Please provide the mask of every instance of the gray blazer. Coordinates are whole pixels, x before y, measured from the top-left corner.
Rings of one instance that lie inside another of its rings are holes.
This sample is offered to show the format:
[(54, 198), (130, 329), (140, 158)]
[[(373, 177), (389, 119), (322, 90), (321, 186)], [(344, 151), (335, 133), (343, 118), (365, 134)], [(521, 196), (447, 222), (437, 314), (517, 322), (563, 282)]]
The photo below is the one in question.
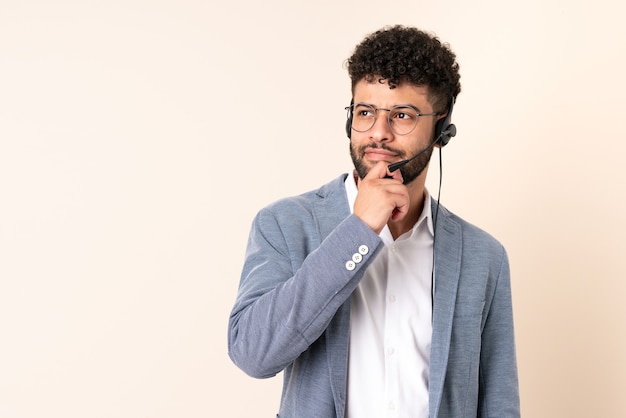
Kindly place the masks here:
[[(266, 379), (284, 370), (284, 382), (279, 414), (282, 418), (344, 418), (350, 319), (350, 296), (370, 263), (383, 246), (380, 237), (350, 212), (344, 185), (345, 174), (319, 189), (299, 196), (281, 200), (261, 210), (253, 221), (246, 252), (239, 290), (230, 318), (228, 336), (229, 355), (235, 364), (251, 376)], [(489, 235), (440, 207), (436, 228), (434, 313), (430, 361), (429, 396), (430, 417), (491, 417), (496, 418), (519, 417), (520, 413), (508, 260), (503, 246)], [(347, 269), (346, 264), (364, 245), (368, 250), (361, 262)]]

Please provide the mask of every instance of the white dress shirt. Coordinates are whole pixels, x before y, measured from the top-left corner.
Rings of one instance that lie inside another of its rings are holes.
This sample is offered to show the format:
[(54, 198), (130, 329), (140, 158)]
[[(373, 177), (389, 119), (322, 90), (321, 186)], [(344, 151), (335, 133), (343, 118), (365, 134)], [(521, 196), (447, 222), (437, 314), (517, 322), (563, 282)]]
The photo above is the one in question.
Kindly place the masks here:
[[(361, 282), (351, 296), (351, 318), (346, 413), (346, 418), (376, 418), (387, 417), (410, 418), (428, 418), (428, 404), (429, 359), (432, 331), (432, 290), (431, 286), (433, 255), (433, 232), (429, 192), (425, 191), (424, 209), (414, 227), (394, 241), (387, 226), (381, 231), (380, 236), (385, 246), (368, 268)], [(348, 175), (345, 184), (349, 203), (352, 212), (358, 190), (353, 175)]]

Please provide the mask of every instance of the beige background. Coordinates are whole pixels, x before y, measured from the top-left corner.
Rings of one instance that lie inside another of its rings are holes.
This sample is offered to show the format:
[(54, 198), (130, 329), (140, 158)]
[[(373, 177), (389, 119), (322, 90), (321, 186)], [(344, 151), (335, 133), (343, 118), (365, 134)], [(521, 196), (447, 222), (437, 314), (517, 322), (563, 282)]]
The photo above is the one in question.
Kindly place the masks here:
[[(231, 364), (226, 354), (226, 323), (235, 295), (249, 225), (256, 210), (277, 198), (309, 190), (350, 169), (343, 109), (349, 102), (349, 81), (343, 63), (362, 36), (387, 24), (412, 24), (434, 32), (453, 47), (461, 64), (463, 89), (453, 116), (460, 133), (444, 151), (443, 204), (500, 238), (511, 258), (523, 412), (525, 417), (626, 417), (626, 303), (624, 160), (626, 136), (623, 131), (626, 60), (625, 8), (619, 1), (372, 1), (221, 1), (161, 0), (66, 1), (0, 0), (0, 418), (78, 417), (271, 417), (277, 412), (281, 378), (260, 381), (249, 378)], [(434, 157), (429, 186), (435, 190), (438, 160)]]

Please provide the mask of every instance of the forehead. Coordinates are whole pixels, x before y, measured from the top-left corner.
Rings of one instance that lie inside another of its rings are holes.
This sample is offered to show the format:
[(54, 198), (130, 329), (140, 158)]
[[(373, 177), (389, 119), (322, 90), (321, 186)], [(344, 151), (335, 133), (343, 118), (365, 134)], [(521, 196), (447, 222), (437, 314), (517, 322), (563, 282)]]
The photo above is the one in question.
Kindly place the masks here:
[(379, 82), (376, 77), (373, 82), (369, 82), (363, 79), (356, 83), (354, 89), (354, 103), (365, 103), (372, 104), (378, 107), (389, 107), (402, 104), (411, 104), (416, 107), (421, 111), (432, 111), (428, 86), (420, 86), (407, 83), (402, 83), (391, 90), (386, 82)]

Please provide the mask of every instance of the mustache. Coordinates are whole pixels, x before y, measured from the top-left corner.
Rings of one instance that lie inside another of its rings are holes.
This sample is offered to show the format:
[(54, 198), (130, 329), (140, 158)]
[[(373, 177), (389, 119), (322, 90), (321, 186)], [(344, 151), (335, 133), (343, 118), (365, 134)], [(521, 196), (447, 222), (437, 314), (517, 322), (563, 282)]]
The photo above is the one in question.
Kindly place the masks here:
[(384, 144), (368, 144), (360, 147), (359, 150), (362, 157), (368, 149), (380, 149), (391, 152), (397, 155), (401, 158), (404, 158), (404, 152), (395, 148), (389, 147), (388, 145)]

